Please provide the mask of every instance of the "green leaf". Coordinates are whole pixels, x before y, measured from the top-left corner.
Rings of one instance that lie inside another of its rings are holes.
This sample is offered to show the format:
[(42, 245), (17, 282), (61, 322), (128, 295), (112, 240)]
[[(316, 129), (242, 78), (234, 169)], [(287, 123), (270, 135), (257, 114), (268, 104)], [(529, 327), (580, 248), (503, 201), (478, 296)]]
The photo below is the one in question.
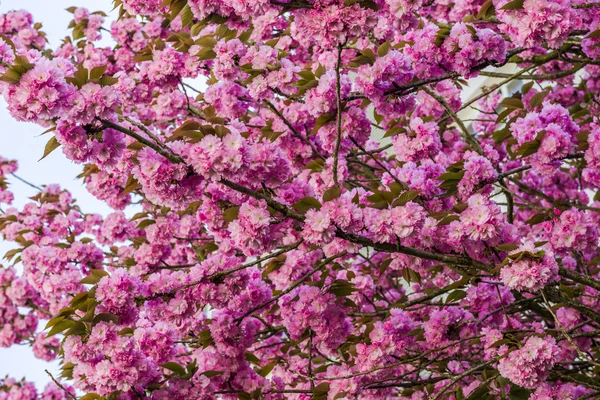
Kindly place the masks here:
[(127, 181), (122, 193), (125, 194), (129, 193), (139, 188), (140, 186), (139, 182), (137, 181), (133, 175), (130, 175)]
[(134, 333), (135, 329), (132, 327), (126, 327), (128, 328), (124, 328), (119, 331), (118, 334), (122, 336), (132, 336)]
[(530, 100), (530, 108), (532, 109), (536, 107), (541, 106), (543, 101), (545, 98), (549, 93), (549, 91), (542, 91), (544, 92), (535, 93)]
[(584, 38), (586, 39), (590, 39), (600, 37), (600, 29), (598, 29), (592, 32)]
[(65, 319), (65, 316), (60, 316), (50, 319), (44, 328), (44, 330), (46, 330), (51, 327), (55, 325), (59, 322)]
[(89, 74), (90, 81), (91, 80), (93, 80), (98, 79), (103, 76), (107, 68), (107, 66), (99, 66), (101, 67), (96, 67), (91, 70)]
[(446, 299), (446, 304), (452, 303), (452, 302), (461, 300), (462, 299), (466, 297), (467, 293), (463, 290), (455, 290), (448, 295)]
[(156, 224), (156, 221), (152, 219), (147, 219), (142, 221), (137, 225), (138, 230), (139, 229), (143, 229), (154, 224)]
[(489, 385), (480, 385), (472, 392), (470, 394), (466, 399), (467, 400), (475, 400), (486, 399), (489, 392)]
[(578, 150), (583, 151), (589, 149), (589, 141), (588, 143), (589, 136), (591, 132), (586, 130), (581, 130), (576, 136), (578, 144)]
[(524, 1), (525, 0), (513, 0), (501, 7), (501, 10), (516, 10), (523, 9)]
[(531, 141), (523, 143), (517, 150), (514, 154), (522, 157), (524, 157), (523, 158), (531, 155), (536, 153), (539, 149), (541, 145), (540, 141), (536, 139), (536, 140)]
[(191, 25), (193, 21), (194, 17), (194, 15), (189, 5), (187, 3), (186, 6), (182, 9), (181, 14), (181, 22), (183, 27), (187, 27)]
[(418, 336), (424, 333), (424, 329), (422, 328), (417, 328), (411, 331), (406, 335), (410, 336)]
[(510, 252), (518, 249), (519, 247), (518, 245), (508, 243), (510, 244), (502, 244), (494, 247), (498, 250), (504, 252)]
[(197, 55), (196, 55), (199, 60), (208, 60), (216, 58), (216, 54), (212, 49), (208, 48), (204, 48), (198, 52)]
[(95, 393), (87, 393), (87, 394), (79, 398), (79, 400), (99, 400), (103, 398), (103, 397)]
[(366, 57), (373, 63), (376, 61), (376, 57), (374, 51), (369, 48), (367, 48), (363, 50), (362, 49), (361, 54)]
[(503, 142), (507, 139), (511, 137), (511, 133), (509, 129), (508, 128), (504, 128), (504, 129), (499, 130), (492, 133), (492, 137), (495, 143), (499, 144)]
[(75, 325), (75, 321), (69, 320), (64, 320), (55, 324), (52, 328), (48, 333), (47, 336), (49, 337), (64, 331), (65, 330)]
[(521, 92), (522, 94), (526, 94), (530, 91), (534, 84), (534, 81), (531, 81), (525, 84), (521, 87)]
[(202, 373), (202, 375), (206, 375), (205, 376), (210, 378), (216, 376), (221, 375), (225, 372), (223, 371), (211, 370), (207, 370)]
[(89, 78), (89, 73), (88, 69), (84, 68), (83, 66), (79, 66), (79, 67), (73, 74), (73, 76), (78, 86), (80, 87), (87, 83)]
[(78, 40), (83, 38), (84, 36), (84, 32), (85, 26), (83, 22), (79, 22), (81, 23), (76, 24), (73, 29), (72, 32), (73, 39), (77, 41)]
[(330, 293), (334, 294), (339, 297), (347, 296), (357, 291), (358, 289), (354, 287), (354, 286), (351, 282), (343, 280), (336, 280), (331, 286), (329, 290)]
[[(88, 299), (90, 295), (88, 292), (84, 292), (78, 294), (71, 299), (70, 304), (73, 308), (76, 308), (83, 303), (85, 303)], [(61, 313), (62, 315), (62, 310)]]
[(368, 64), (372, 65), (373, 61), (368, 57), (363, 55), (359, 55), (350, 62), (350, 66), (355, 67), (359, 67), (359, 66)]
[(240, 207), (236, 206), (226, 209), (223, 213), (223, 218), (225, 222), (229, 223), (238, 218), (239, 211)]
[(468, 208), (468, 203), (462, 202), (457, 204), (452, 208), (453, 211), (457, 213), (461, 213)]
[(330, 389), (330, 387), (329, 383), (325, 382), (324, 382), (313, 388), (313, 394), (318, 395), (322, 395), (328, 393)]
[(384, 134), (383, 138), (384, 137), (391, 137), (404, 133), (406, 133), (406, 128), (399, 126), (395, 126), (391, 128)]
[(397, 206), (403, 206), (407, 204), (409, 202), (415, 199), (419, 196), (419, 191), (413, 190), (408, 190), (400, 195), (392, 204), (394, 207)]
[(187, 3), (187, 1), (185, 0), (172, 0), (171, 3), (170, 7), (171, 17), (171, 21), (175, 19), (182, 10)]
[(320, 78), (321, 76), (325, 74), (326, 70), (326, 68), (322, 65), (320, 63), (315, 71), (315, 74), (314, 74), (316, 78)]
[(507, 108), (498, 114), (498, 116), (496, 119), (496, 123), (498, 123), (504, 120), (504, 119), (515, 111), (515, 108), (510, 107), (508, 108)]
[(94, 270), (90, 270), (90, 274), (86, 277), (81, 280), (80, 283), (83, 284), (95, 284), (99, 282), (104, 276), (109, 276), (108, 272), (107, 272), (103, 270), (96, 269)]
[(524, 106), (521, 100), (513, 97), (509, 97), (511, 98), (506, 98), (502, 100), (499, 104), (499, 105), (511, 108), (523, 109), (525, 107)]
[(310, 209), (315, 209), (319, 210), (321, 207), (321, 203), (315, 198), (311, 196), (308, 196), (301, 199), (296, 203), (293, 206), (293, 208), (299, 211), (304, 213)]
[(326, 202), (333, 200), (340, 197), (341, 193), (341, 189), (340, 187), (336, 185), (326, 191), (323, 195), (323, 201)]
[(450, 35), (450, 30), (445, 28), (440, 28), (436, 34), (436, 39), (435, 37), (434, 43), (437, 47), (441, 47), (446, 37)]
[(273, 369), (277, 364), (277, 360), (273, 362), (269, 363), (260, 369), (259, 374), (264, 377), (267, 377)]
[(253, 363), (258, 364), (260, 363), (260, 359), (253, 354), (249, 352), (245, 352), (245, 359), (249, 362)]
[(120, 318), (116, 315), (105, 313), (100, 313), (93, 318), (93, 322), (92, 325), (96, 325), (100, 322), (111, 322), (118, 323), (119, 319)]
[(135, 214), (134, 214), (130, 221), (132, 221), (147, 217), (149, 215), (148, 212), (140, 212)]
[(380, 114), (378, 114), (376, 109), (373, 109), (373, 116), (377, 124), (381, 124), (384, 118), (384, 116)]
[(492, 348), (496, 348), (506, 344), (513, 342), (509, 339), (504, 338), (496, 341), (489, 346)]
[(543, 213), (538, 213), (533, 216), (526, 221), (526, 224), (533, 225), (535, 225), (545, 221), (549, 219), (548, 215)]
[(377, 51), (377, 55), (380, 57), (384, 57), (389, 51), (391, 47), (391, 43), (388, 41), (386, 41), (378, 47)]
[(110, 76), (102, 76), (99, 80), (99, 84), (102, 86), (110, 86), (115, 84), (118, 82), (118, 78), (117, 78)]
[(316, 121), (315, 125), (311, 132), (312, 133), (316, 133), (322, 126), (331, 121), (335, 120), (336, 116), (337, 115), (333, 112), (319, 116)]
[(87, 327), (86, 324), (80, 321), (74, 321), (74, 322), (73, 326), (69, 328), (69, 330), (64, 333), (64, 336), (80, 335), (81, 336), (85, 335), (87, 331), (86, 332)]
[(14, 249), (7, 251), (8, 252), (4, 255), (4, 259), (8, 260), (9, 261), (15, 256), (23, 250), (22, 248), (16, 248), (18, 249)]
[(420, 283), (421, 283), (421, 277), (419, 273), (410, 268), (406, 267), (402, 269), (402, 275), (406, 282), (410, 284), (411, 282)]
[(493, 11), (493, 4), (492, 0), (486, 0), (482, 5), (479, 11), (476, 16), (476, 19), (480, 19), (489, 18), (488, 12)]
[(14, 84), (19, 83), (21, 76), (22, 75), (10, 67), (0, 78), (0, 81), (5, 82), (10, 84)]
[(168, 362), (164, 364), (161, 364), (161, 366), (177, 374), (178, 375), (182, 376), (186, 374), (185, 368), (179, 364), (175, 362)]
[(53, 136), (47, 143), (45, 147), (43, 155), (38, 161), (40, 161), (46, 157), (51, 153), (57, 148), (61, 145), (60, 144), (57, 140), (56, 137)]
[(455, 180), (460, 181), (464, 176), (464, 171), (459, 171), (461, 172), (447, 172), (438, 177), (438, 180), (446, 181), (447, 180)]
[(437, 225), (439, 226), (443, 226), (448, 225), (452, 222), (455, 221), (460, 220), (460, 216), (456, 215), (450, 215), (443, 218), (439, 221)]
[(510, 389), (509, 398), (512, 400), (528, 400), (531, 394), (531, 391), (529, 390), (513, 384)]

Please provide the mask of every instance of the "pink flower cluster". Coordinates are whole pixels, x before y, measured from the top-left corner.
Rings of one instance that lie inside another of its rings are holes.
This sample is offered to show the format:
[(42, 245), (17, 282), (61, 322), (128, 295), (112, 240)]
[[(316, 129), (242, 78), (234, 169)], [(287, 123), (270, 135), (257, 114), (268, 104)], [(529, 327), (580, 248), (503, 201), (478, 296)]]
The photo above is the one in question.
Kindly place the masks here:
[(0, 15), (0, 33), (4, 35), (10, 35), (11, 39), (19, 48), (36, 47), (43, 48), (46, 43), (46, 39), (36, 26), (33, 20), (33, 16), (28, 12), (24, 10), (19, 10), (15, 11), (11, 11), (4, 14)]
[(0, 271), (0, 320), (1, 324), (0, 335), (0, 347), (9, 347), (14, 343), (21, 343), (23, 339), (28, 337), (37, 329), (38, 319), (34, 313), (21, 314), (19, 307), (25, 306), (35, 295), (33, 288), (29, 285), (25, 279), (21, 277), (17, 277), (16, 272), (13, 268), (2, 268)]
[(48, 383), (40, 394), (39, 394), (33, 382), (29, 382), (24, 380), (18, 381), (12, 378), (5, 378), (0, 380), (0, 400), (67, 400), (71, 398), (75, 395), (75, 390), (69, 385), (64, 385), (64, 389), (59, 387), (53, 382)]
[(356, 38), (375, 26), (376, 22), (375, 18), (373, 18), (372, 11), (361, 7), (357, 3), (350, 6), (341, 6), (334, 1), (323, 2), (323, 7), (316, 7), (306, 11), (301, 11), (297, 13), (297, 17), (291, 25), (291, 36), (303, 46), (309, 47), (315, 45), (327, 49), (333, 48), (339, 44)]
[(397, 157), (402, 161), (409, 161), (416, 162), (436, 155), (442, 148), (441, 142), (437, 124), (433, 121), (425, 122), (420, 118), (413, 118), (410, 122), (410, 131), (406, 134), (395, 135), (392, 140)]
[(63, 116), (69, 112), (76, 92), (75, 86), (66, 82), (66, 75), (73, 72), (73, 67), (71, 63), (65, 60), (58, 58), (51, 60), (41, 57), (36, 63), (33, 68), (22, 75), (18, 85), (11, 85), (4, 94), (12, 116), (18, 120), (29, 121), (41, 121)]
[(550, 234), (550, 241), (554, 250), (558, 253), (569, 253), (573, 250), (586, 252), (594, 249), (597, 245), (599, 234), (596, 224), (592, 219), (588, 213), (573, 208), (563, 212), (557, 220)]
[(475, 190), (479, 189), (478, 185), (484, 185), (489, 182), (494, 182), (498, 176), (498, 174), (491, 162), (488, 158), (477, 154), (471, 151), (467, 151), (464, 155), (464, 175), (458, 185), (458, 193), (461, 199), (467, 199)]
[(130, 337), (119, 335), (117, 327), (111, 323), (101, 322), (93, 327), (91, 334), (85, 343), (79, 336), (69, 336), (63, 345), (65, 362), (74, 363), (73, 374), (74, 379), (80, 382), (78, 386), (85, 390), (92, 390), (101, 395), (107, 395), (117, 390), (126, 392), (131, 389), (138, 390), (153, 382), (157, 382), (160, 376), (160, 367), (156, 364), (155, 360), (136, 347), (134, 339)]
[[(90, 193), (115, 211), (104, 214), (78, 203), (60, 187), (32, 181), (30, 201), (18, 208), (11, 189), (37, 178), (16, 175), (17, 162), (0, 157), (0, 235), (9, 247), (0, 270), (0, 347), (28, 346), (35, 357), (60, 364), (62, 377), (88, 398), (131, 399), (208, 399), (403, 398), (516, 397), (527, 389), (533, 399), (593, 396), (600, 306), (599, 231), (600, 144), (597, 49), (600, 7), (585, 0), (436, 0), (187, 0), (121, 0), (113, 17), (74, 6), (69, 36), (55, 49), (50, 49), (41, 27), (27, 11), (13, 11), (0, 16), (0, 88), (10, 113), (20, 121), (38, 123), (49, 137), (45, 155), (57, 148), (83, 170), (78, 177)], [(75, 388), (51, 384), (42, 393), (27, 381), (0, 379), (0, 399), (73, 399)], [(555, 306), (548, 314), (541, 290)], [(480, 88), (479, 73), (492, 84)], [(103, 20), (114, 20), (107, 31)]]
[(506, 58), (506, 43), (502, 37), (490, 29), (478, 29), (471, 25), (459, 23), (453, 26), (448, 37), (444, 41), (442, 45), (442, 50), (448, 55), (444, 59), (445, 66), (450, 70), (455, 71), (466, 77), (470, 77), (477, 74), (473, 69), (486, 61), (494, 61), (498, 63), (503, 63)]
[(591, 124), (591, 130), (589, 134), (587, 142), (589, 147), (585, 152), (586, 168), (583, 170), (582, 175), (584, 180), (594, 187), (600, 186), (600, 126), (594, 123), (595, 124)]
[(519, 386), (530, 389), (536, 389), (546, 378), (547, 374), (557, 360), (559, 353), (559, 349), (554, 338), (546, 336), (542, 337), (533, 336), (528, 338), (521, 348), (513, 351), (499, 361), (498, 366), (498, 370), (502, 376)]
[(569, 114), (568, 110), (559, 105), (545, 103), (540, 113), (532, 112), (528, 113), (524, 118), (519, 118), (510, 128), (515, 138), (520, 146), (532, 143), (536, 141), (539, 148), (535, 154), (531, 156), (531, 162), (538, 172), (549, 174), (553, 171), (556, 165), (560, 165), (559, 159), (567, 155), (574, 150), (576, 141), (576, 136), (579, 132), (579, 128), (574, 122)]
[(8, 160), (0, 156), (0, 203), (11, 204), (14, 199), (14, 194), (7, 189), (6, 176), (12, 174), (17, 170), (18, 166), (17, 162), (13, 160)]
[(405, 238), (417, 236), (424, 222), (426, 216), (423, 207), (414, 202), (409, 202), (405, 205), (383, 210), (371, 209), (364, 209), (364, 224), (366, 229), (375, 242), (380, 242), (380, 243), (393, 241), (397, 237), (402, 239)]
[(514, 261), (509, 261), (508, 265), (503, 267), (500, 272), (500, 278), (504, 284), (511, 289), (519, 291), (524, 291), (535, 292), (543, 288), (548, 284), (556, 280), (558, 276), (558, 265), (552, 253), (546, 252), (539, 256), (531, 256), (535, 251), (533, 244), (527, 243), (511, 254), (523, 254)]
[(529, 48), (541, 44), (544, 40), (553, 48), (558, 48), (567, 37), (570, 31), (578, 25), (578, 17), (571, 7), (571, 1), (565, 0), (524, 0), (522, 9), (514, 9), (502, 10), (510, 1), (508, 0), (495, 0), (494, 4), (498, 18), (502, 23), (500, 28), (505, 34), (509, 35), (516, 46)]
[(317, 341), (319, 350), (327, 354), (333, 354), (339, 345), (343, 343), (352, 330), (351, 324), (342, 308), (336, 304), (336, 296), (322, 292), (318, 287), (303, 286), (282, 297), (279, 302), (283, 314), (288, 316), (281, 321), (293, 339), (299, 339), (307, 328), (313, 330)]
[(91, 13), (85, 8), (79, 8), (75, 9), (74, 14), (74, 22), (77, 24), (82, 24), (85, 28), (83, 29), (83, 33), (88, 41), (92, 41), (99, 40), (101, 36), (100, 30), (104, 21), (104, 16), (100, 13)]

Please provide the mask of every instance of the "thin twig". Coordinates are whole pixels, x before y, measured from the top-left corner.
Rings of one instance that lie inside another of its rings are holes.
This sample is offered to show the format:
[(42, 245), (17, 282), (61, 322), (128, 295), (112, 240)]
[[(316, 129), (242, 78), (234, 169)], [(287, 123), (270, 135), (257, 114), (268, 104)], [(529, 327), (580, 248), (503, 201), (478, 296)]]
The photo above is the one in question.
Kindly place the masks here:
[(51, 373), (46, 369), (45, 371), (50, 377), (55, 384), (61, 389), (67, 393), (67, 395), (71, 397), (72, 399), (77, 400), (77, 397), (65, 388), (61, 383), (57, 381)]
[(446, 111), (452, 118), (459, 128), (465, 141), (470, 144), (477, 153), (485, 157), (485, 154), (479, 143), (475, 138), (468, 130), (461, 119), (458, 116), (452, 109), (443, 97), (439, 95), (425, 86), (423, 90), (437, 101)]
[(488, 361), (466, 371), (458, 375), (452, 379), (450, 383), (441, 389), (441, 391), (436, 394), (431, 400), (436, 400), (441, 397), (444, 393), (460, 380), (465, 377), (476, 371), (489, 365), (497, 361), (497, 357), (493, 359)]
[(544, 300), (546, 307), (551, 314), (554, 320), (556, 325), (559, 329), (567, 341), (580, 357), (584, 359), (591, 364), (597, 367), (600, 367), (600, 364), (594, 361), (577, 346), (564, 328), (560, 322), (558, 318), (552, 309), (551, 305), (549, 303), (543, 290), (540, 291), (540, 292)]
[(169, 160), (174, 163), (184, 163), (183, 159), (170, 151), (165, 150), (164, 148), (157, 144), (147, 139), (135, 132), (111, 121), (103, 119), (99, 119), (105, 127), (111, 128), (121, 132), (135, 139), (139, 142), (151, 148), (161, 155)]
[(276, 301), (286, 294), (290, 292), (300, 285), (308, 279), (317, 272), (334, 260), (345, 255), (348, 252), (343, 251), (325, 259), (309, 272), (289, 286), (289, 287), (270, 299), (259, 305), (251, 309), (236, 319), (238, 323), (248, 316), (257, 311), (263, 308)]
[(32, 183), (31, 183), (24, 179), (13, 173), (11, 175), (18, 180), (28, 185), (33, 188), (37, 189), (38, 191), (42, 191), (44, 190), (40, 187)]

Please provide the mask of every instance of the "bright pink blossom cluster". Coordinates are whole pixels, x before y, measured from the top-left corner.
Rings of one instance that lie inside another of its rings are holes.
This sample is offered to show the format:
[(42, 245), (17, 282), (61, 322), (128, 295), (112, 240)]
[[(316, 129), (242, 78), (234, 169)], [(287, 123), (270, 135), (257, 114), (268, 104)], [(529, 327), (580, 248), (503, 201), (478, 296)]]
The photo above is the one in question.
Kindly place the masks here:
[(0, 347), (28, 346), (36, 358), (60, 364), (60, 374), (42, 392), (27, 380), (0, 379), (0, 399), (166, 399), (444, 399), (509, 398), (554, 399), (599, 398), (597, 342), (600, 337), (600, 116), (599, 43), (600, 6), (589, 0), (413, 0), (116, 0), (114, 17), (80, 7), (71, 7), (70, 34), (57, 49), (49, 49), (42, 27), (24, 10), (0, 15), (0, 90), (14, 119), (39, 124), (47, 139), (43, 157), (56, 150), (82, 168), (79, 178), (90, 193), (114, 210), (104, 215), (92, 213), (59, 186), (34, 181), (35, 194), (19, 208), (12, 189), (36, 177), (21, 177), (8, 145), (0, 161), (0, 232), (9, 249), (0, 268)]

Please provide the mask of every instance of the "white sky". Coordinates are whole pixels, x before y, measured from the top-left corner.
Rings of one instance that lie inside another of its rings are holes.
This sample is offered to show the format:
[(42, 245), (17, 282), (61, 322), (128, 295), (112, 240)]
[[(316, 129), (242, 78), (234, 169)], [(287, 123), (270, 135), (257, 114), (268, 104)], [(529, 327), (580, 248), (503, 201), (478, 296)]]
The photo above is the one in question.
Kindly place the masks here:
[[(6, 105), (3, 98), (0, 102), (0, 155), (6, 158), (19, 160), (18, 175), (38, 185), (43, 184), (56, 183), (69, 190), (78, 201), (83, 211), (104, 214), (111, 211), (104, 203), (96, 199), (86, 191), (80, 180), (75, 179), (81, 168), (67, 160), (58, 149), (43, 160), (39, 161), (43, 153), (44, 147), (50, 135), (39, 136), (45, 129), (33, 124), (18, 122), (13, 119), (6, 110)], [(50, 48), (56, 48), (68, 33), (67, 27), (73, 15), (64, 9), (74, 5), (88, 8), (92, 11), (102, 10), (107, 13), (112, 10), (112, 0), (0, 0), (0, 13), (18, 9), (25, 9), (32, 13), (35, 21), (41, 22), (50, 42)], [(23, 346), (14, 346), (8, 349), (0, 348), (0, 378), (9, 375), (17, 379), (24, 377), (36, 383), (38, 389), (42, 389), (50, 379), (43, 370), (47, 369), (55, 376), (59, 375), (58, 363), (47, 363), (34, 357), (29, 347)], [(15, 206), (20, 207), (28, 201), (28, 197), (37, 193), (34, 189), (12, 178), (11, 189), (15, 194)], [(0, 242), (0, 258), (11, 248), (10, 244)], [(110, 22), (106, 22), (104, 27), (108, 28)]]

